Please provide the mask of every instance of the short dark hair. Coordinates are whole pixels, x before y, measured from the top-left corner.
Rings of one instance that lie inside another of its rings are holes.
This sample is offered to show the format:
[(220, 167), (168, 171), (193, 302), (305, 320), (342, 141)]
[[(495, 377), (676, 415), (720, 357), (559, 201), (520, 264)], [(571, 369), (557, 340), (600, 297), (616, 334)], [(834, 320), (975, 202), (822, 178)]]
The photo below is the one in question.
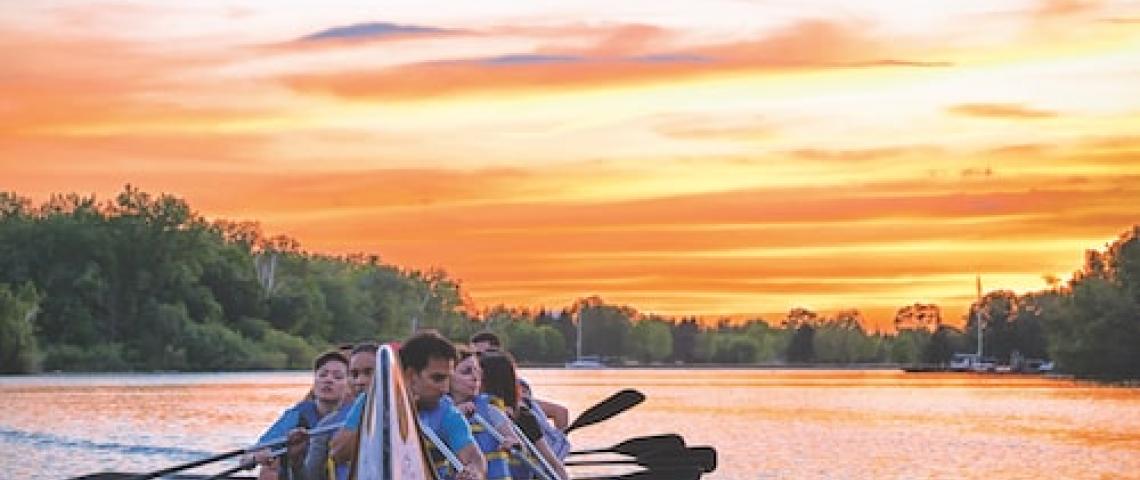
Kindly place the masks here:
[(473, 335), (468, 342), (472, 344), (482, 342), (486, 342), (497, 348), (501, 348), (502, 346), (500, 338), (494, 333), (490, 331), (482, 331)]
[(510, 408), (517, 408), (519, 403), (519, 390), (515, 365), (513, 360), (507, 352), (492, 352), (480, 356), (480, 366), (483, 372), (482, 381), (482, 391), (498, 397)]
[(326, 364), (332, 361), (337, 361), (342, 363), (347, 366), (349, 362), (345, 356), (339, 351), (329, 351), (320, 355), (314, 360), (313, 367), (313, 371), (317, 371)]
[(359, 353), (376, 353), (378, 350), (378, 346), (373, 343), (360, 343), (353, 348), (350, 355), (355, 355)]
[(457, 358), (457, 351), (454, 345), (436, 331), (428, 330), (416, 334), (403, 343), (399, 350), (399, 355), (402, 368), (411, 368), (417, 372), (423, 371), (431, 358), (439, 358), (454, 362)]

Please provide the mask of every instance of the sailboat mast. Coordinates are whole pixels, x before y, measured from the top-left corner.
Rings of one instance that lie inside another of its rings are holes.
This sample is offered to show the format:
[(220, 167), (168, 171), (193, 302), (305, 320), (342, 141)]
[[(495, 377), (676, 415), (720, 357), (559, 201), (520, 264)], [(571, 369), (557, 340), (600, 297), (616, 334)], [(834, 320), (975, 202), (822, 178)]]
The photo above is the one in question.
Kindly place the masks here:
[(975, 318), (977, 333), (977, 358), (980, 363), (983, 355), (983, 343), (982, 318), (981, 312), (982, 306), (982, 299), (980, 273), (976, 278), (977, 302), (977, 307), (975, 310)]
[(580, 359), (582, 355), (582, 313), (580, 309), (578, 312), (577, 330), (576, 353), (576, 359)]

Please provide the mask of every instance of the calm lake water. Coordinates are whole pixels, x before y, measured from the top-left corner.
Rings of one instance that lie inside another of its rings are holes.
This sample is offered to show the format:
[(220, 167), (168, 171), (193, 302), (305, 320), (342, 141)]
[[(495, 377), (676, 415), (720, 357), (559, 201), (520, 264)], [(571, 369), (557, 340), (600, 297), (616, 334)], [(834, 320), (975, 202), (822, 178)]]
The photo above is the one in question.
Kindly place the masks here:
[[(683, 435), (690, 445), (712, 445), (719, 451), (719, 469), (704, 478), (731, 480), (777, 479), (1044, 478), (1140, 478), (1140, 389), (1111, 387), (1033, 377), (956, 374), (908, 374), (896, 371), (670, 370), (620, 370), (580, 371), (535, 369), (523, 371), (540, 395), (561, 401), (576, 413), (622, 388), (633, 387), (647, 394), (647, 402), (609, 421), (573, 432), (575, 448), (605, 447), (634, 436), (673, 432)], [(251, 444), (284, 408), (306, 393), (310, 375), (303, 372), (277, 373), (97, 375), (59, 375), (0, 378), (0, 479), (59, 479), (97, 471), (149, 471)], [(215, 473), (231, 463), (198, 471)]]

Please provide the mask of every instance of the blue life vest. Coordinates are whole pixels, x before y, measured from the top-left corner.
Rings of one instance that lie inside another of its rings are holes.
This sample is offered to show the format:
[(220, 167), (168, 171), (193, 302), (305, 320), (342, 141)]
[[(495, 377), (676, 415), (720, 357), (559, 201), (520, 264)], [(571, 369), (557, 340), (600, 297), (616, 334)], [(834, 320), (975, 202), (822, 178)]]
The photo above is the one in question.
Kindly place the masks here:
[[(484, 426), (472, 417), (468, 419), (475, 440), (487, 461), (487, 469), (486, 480), (512, 480), (508, 453), (501, 448), (501, 444), (491, 433), (486, 431)], [(497, 409), (502, 410), (502, 401), (495, 402), (488, 394), (480, 394), (473, 399), (477, 413), (489, 422), (491, 417), (487, 412), (491, 409)]]
[[(286, 433), (294, 428), (301, 428), (308, 429), (314, 427), (319, 423), (321, 419), (316, 402), (310, 399), (306, 399), (296, 404), (290, 409), (297, 412), (298, 416), (296, 424), (292, 427), (287, 429)], [(278, 467), (278, 478), (284, 479), (291, 478), (299, 478), (303, 469), (303, 462), (298, 462), (301, 464), (294, 465), (288, 461), (288, 456), (287, 454), (280, 457), (281, 461)], [(291, 471), (292, 475), (284, 470), (288, 467)]]

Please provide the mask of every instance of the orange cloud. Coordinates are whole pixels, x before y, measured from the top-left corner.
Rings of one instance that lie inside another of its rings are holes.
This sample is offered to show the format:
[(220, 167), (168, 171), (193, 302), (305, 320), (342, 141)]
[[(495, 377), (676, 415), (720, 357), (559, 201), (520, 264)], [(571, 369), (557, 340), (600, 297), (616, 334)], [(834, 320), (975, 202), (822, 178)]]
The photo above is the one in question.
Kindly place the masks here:
[(948, 109), (950, 113), (958, 115), (985, 118), (991, 118), (1021, 120), (1026, 119), (1033, 120), (1040, 119), (1053, 118), (1058, 116), (1056, 112), (1032, 109), (1016, 104), (998, 104), (983, 103), (979, 104), (964, 104), (954, 106)]
[(194, 80), (187, 77), (187, 72), (217, 66), (228, 58), (217, 54), (176, 52), (149, 45), (104, 37), (83, 35), (63, 36), (12, 28), (0, 33), (0, 50), (5, 52), (4, 88), (0, 92), (0, 100), (5, 106), (0, 112), (0, 134), (18, 135), (69, 132), (120, 126), (120, 129), (182, 125), (210, 126), (226, 121), (264, 117), (269, 109), (226, 102), (207, 103), (186, 101), (186, 97), (203, 96), (225, 82)]
[(657, 28), (642, 26), (623, 26), (591, 48), (541, 48), (529, 53), (455, 61), (425, 62), (378, 70), (358, 70), (334, 73), (289, 75), (281, 81), (300, 92), (328, 94), (352, 98), (403, 99), (458, 95), (469, 93), (535, 91), (668, 82), (718, 73), (794, 69), (824, 69), (866, 67), (917, 67), (946, 66), (943, 62), (910, 61), (890, 58), (903, 52), (879, 40), (864, 37), (856, 27), (821, 21), (806, 21), (754, 41), (664, 50), (651, 50), (655, 40), (667, 37), (667, 32)]

